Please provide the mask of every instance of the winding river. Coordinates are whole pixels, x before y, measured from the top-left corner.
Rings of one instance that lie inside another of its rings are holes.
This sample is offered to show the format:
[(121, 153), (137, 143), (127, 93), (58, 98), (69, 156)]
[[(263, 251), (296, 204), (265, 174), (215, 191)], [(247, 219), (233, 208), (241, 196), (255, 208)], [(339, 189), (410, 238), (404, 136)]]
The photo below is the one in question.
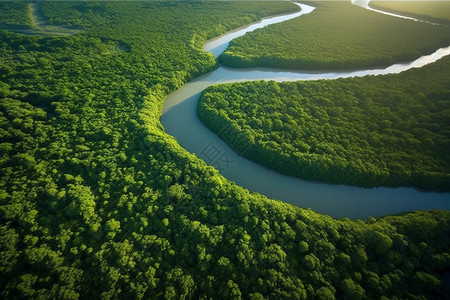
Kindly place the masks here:
[[(196, 114), (197, 102), (202, 91), (209, 86), (215, 84), (257, 80), (291, 81), (340, 78), (347, 77), (399, 73), (411, 68), (423, 66), (450, 54), (450, 47), (440, 49), (433, 53), (406, 64), (396, 64), (386, 68), (341, 72), (313, 72), (260, 69), (237, 70), (220, 66), (217, 70), (190, 81), (166, 98), (162, 111), (161, 122), (167, 133), (175, 137), (181, 146), (207, 163), (216, 167), (222, 175), (253, 192), (257, 192), (276, 199), (301, 207), (309, 208), (336, 218), (346, 217), (354, 219), (380, 216), (414, 210), (439, 209), (450, 210), (450, 193), (421, 192), (412, 188), (387, 188), (383, 187), (369, 189), (350, 186), (318, 183), (287, 176), (248, 160), (237, 154), (223, 141), (200, 122)], [(204, 46), (204, 51), (210, 51), (217, 57), (227, 48), (229, 41), (252, 30), (300, 16), (312, 12), (315, 8), (304, 4), (297, 4), (302, 8), (301, 12), (266, 19), (209, 41)], [(353, 4), (365, 7), (367, 1)]]

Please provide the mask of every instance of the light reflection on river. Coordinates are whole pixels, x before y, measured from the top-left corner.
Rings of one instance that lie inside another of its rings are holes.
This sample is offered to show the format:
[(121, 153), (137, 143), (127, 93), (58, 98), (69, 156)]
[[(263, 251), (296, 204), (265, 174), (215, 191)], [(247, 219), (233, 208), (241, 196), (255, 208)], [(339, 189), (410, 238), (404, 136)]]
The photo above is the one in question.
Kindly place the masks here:
[(370, 1), (371, 0), (352, 0), (351, 3), (353, 4), (361, 7), (375, 12), (380, 13), (387, 15), (401, 18), (414, 21), (426, 23), (439, 26), (439, 24), (437, 23), (430, 22), (425, 20), (421, 20), (411, 17), (407, 16), (403, 16), (398, 14), (387, 12), (377, 9), (373, 8), (369, 5)]
[[(348, 217), (353, 219), (392, 214), (419, 209), (441, 209), (450, 210), (450, 193), (420, 192), (411, 188), (378, 188), (368, 189), (349, 186), (317, 183), (286, 176), (239, 156), (219, 138), (199, 121), (196, 114), (196, 106), (201, 92), (210, 85), (224, 83), (258, 80), (292, 81), (303, 80), (326, 79), (371, 75), (394, 74), (415, 67), (420, 67), (437, 60), (442, 57), (450, 54), (450, 47), (440, 49), (431, 55), (421, 57), (413, 62), (405, 64), (398, 64), (382, 69), (377, 69), (340, 72), (315, 72), (287, 71), (263, 69), (239, 70), (222, 67), (208, 74), (202, 76), (188, 83), (167, 97), (163, 107), (161, 122), (167, 133), (175, 137), (181, 146), (217, 168), (225, 177), (250, 190), (301, 207), (306, 207), (338, 218), (343, 217)], [(205, 50), (212, 50), (216, 56), (225, 50), (230, 40), (249, 31), (245, 28), (232, 33), (232, 37), (227, 35), (209, 41), (205, 46)], [(301, 4), (302, 12), (287, 16), (276, 17), (276, 23), (313, 11), (313, 7)], [(271, 19), (251, 26), (251, 30), (275, 23)]]

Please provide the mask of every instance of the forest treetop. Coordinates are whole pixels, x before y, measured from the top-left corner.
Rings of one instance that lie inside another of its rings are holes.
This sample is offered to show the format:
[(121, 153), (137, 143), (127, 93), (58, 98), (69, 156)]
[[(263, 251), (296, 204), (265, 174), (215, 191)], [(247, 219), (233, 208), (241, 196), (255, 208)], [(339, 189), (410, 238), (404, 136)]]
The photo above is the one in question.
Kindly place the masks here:
[(450, 28), (412, 21), (385, 15), (364, 9), (349, 2), (333, 1), (314, 3), (318, 6), (312, 13), (285, 22), (259, 29), (231, 41), (229, 48), (220, 57), (220, 62), (228, 66), (243, 68), (256, 67), (268, 67), (288, 69), (323, 69), (327, 70), (344, 69), (355, 69), (387, 66), (394, 63), (411, 61), (425, 54), (431, 53), (441, 47), (450, 45)]
[(85, 31), (73, 36), (26, 36), (0, 30), (0, 256), (0, 294), (2, 298), (98, 299), (193, 298), (376, 298), (387, 296), (394, 298), (439, 297), (449, 292), (441, 277), (450, 266), (450, 213), (443, 211), (413, 212), (407, 214), (363, 221), (338, 220), (252, 193), (223, 178), (217, 171), (181, 148), (176, 141), (165, 133), (159, 121), (162, 103), (166, 95), (190, 79), (213, 69), (216, 64), (214, 57), (199, 50), (204, 40), (264, 16), (297, 9), (295, 5), (285, 2), (84, 2), (38, 2), (51, 25), (80, 27)]

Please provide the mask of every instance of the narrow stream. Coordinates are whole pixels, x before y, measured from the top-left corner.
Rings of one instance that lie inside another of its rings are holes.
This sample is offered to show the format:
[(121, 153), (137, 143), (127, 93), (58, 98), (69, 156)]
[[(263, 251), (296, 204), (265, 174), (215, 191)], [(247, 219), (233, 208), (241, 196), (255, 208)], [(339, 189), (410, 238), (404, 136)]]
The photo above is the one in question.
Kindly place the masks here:
[[(334, 185), (312, 182), (284, 175), (239, 156), (218, 137), (200, 122), (196, 114), (197, 103), (201, 92), (210, 85), (224, 83), (258, 80), (290, 81), (324, 79), (399, 73), (414, 67), (421, 67), (450, 54), (450, 47), (440, 49), (433, 53), (406, 64), (396, 64), (387, 68), (351, 71), (327, 72), (320, 71), (314, 72), (261, 69), (237, 70), (221, 66), (216, 70), (189, 82), (166, 98), (163, 108), (161, 122), (167, 133), (175, 137), (183, 148), (203, 159), (206, 163), (215, 167), (227, 178), (252, 191), (301, 207), (306, 207), (337, 218), (346, 217), (353, 219), (399, 213), (412, 210), (441, 209), (450, 210), (450, 193), (421, 192), (411, 188), (374, 188), (370, 189), (341, 185)], [(314, 7), (303, 4), (297, 4), (302, 8), (302, 12), (267, 19), (209, 41), (205, 45), (204, 50), (213, 52), (217, 56), (225, 50), (230, 40), (249, 31), (313, 12)]]

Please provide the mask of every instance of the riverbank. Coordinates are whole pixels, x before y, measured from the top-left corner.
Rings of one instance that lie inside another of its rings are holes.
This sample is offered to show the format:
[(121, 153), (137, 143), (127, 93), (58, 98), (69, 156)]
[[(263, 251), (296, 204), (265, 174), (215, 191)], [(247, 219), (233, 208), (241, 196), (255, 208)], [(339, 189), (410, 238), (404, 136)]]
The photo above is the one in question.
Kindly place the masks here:
[(450, 60), (448, 56), (434, 63), (397, 74), (329, 80), (288, 82), (282, 83), (262, 81), (228, 84), (212, 86), (204, 91), (198, 105), (198, 116), (203, 123), (231, 146), (233, 150), (249, 159), (287, 175), (326, 183), (343, 184), (365, 187), (396, 187), (405, 186), (434, 191), (450, 191), (450, 158), (446, 150), (450, 144), (450, 138), (446, 134), (450, 129), (446, 121), (446, 110), (450, 105), (450, 100), (446, 96), (450, 79)]
[[(213, 84), (258, 80), (292, 81), (341, 78), (348, 77), (399, 73), (412, 68), (418, 68), (435, 61), (442, 57), (450, 54), (450, 47), (447, 47), (409, 63), (393, 65), (383, 69), (379, 69), (339, 72), (297, 72), (278, 70), (238, 70), (226, 68), (221, 66), (213, 72), (202, 76), (188, 83), (168, 96), (164, 103), (162, 116), (160, 120), (166, 132), (175, 137), (180, 145), (185, 149), (203, 159), (209, 164), (215, 166), (225, 177), (250, 190), (301, 207), (309, 207), (319, 212), (328, 214), (334, 217), (348, 217), (353, 219), (399, 213), (411, 210), (436, 208), (450, 210), (449, 195), (444, 193), (423, 193), (411, 188), (382, 188), (368, 189), (337, 185), (330, 185), (302, 180), (283, 175), (246, 159), (233, 151), (227, 144), (208, 129), (198, 119), (196, 114), (197, 102), (202, 91)], [(205, 155), (207, 149), (217, 149), (224, 161), (216, 161), (208, 159)], [(302, 3), (302, 12), (306, 10)]]
[(396, 63), (412, 61), (423, 55), (432, 53), (438, 48), (450, 45), (450, 29), (442, 26), (436, 26), (411, 20), (406, 20), (374, 12), (347, 2), (324, 2), (314, 12), (305, 16), (254, 31), (242, 37), (234, 39), (226, 50), (220, 55), (219, 60), (223, 65), (235, 68), (265, 67), (287, 69), (312, 70), (336, 70), (363, 69), (383, 67)]
[(369, 7), (378, 10), (382, 10), (394, 14), (402, 14), (411, 17), (415, 19), (420, 19), (427, 22), (439, 25), (450, 26), (450, 3), (446, 1), (369, 1)]

